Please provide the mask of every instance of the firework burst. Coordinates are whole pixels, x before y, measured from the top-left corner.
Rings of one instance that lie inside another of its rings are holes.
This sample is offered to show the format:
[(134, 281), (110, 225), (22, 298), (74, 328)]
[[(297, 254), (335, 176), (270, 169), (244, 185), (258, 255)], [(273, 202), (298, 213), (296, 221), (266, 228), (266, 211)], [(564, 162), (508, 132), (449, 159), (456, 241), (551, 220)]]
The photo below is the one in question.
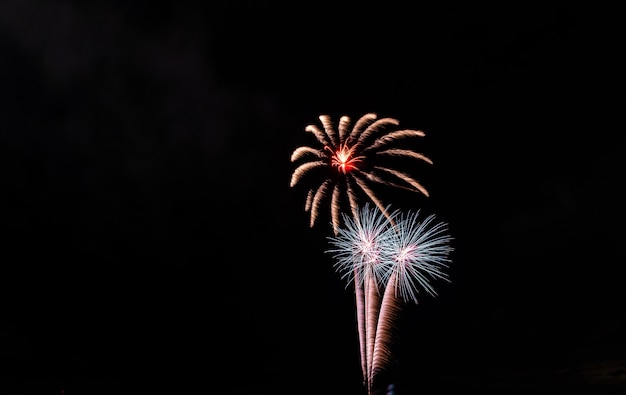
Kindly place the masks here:
[(407, 129), (387, 130), (391, 126), (399, 126), (399, 121), (392, 118), (378, 118), (376, 114), (368, 113), (359, 118), (350, 131), (351, 119), (347, 116), (341, 116), (337, 131), (328, 115), (321, 115), (319, 118), (324, 129), (312, 124), (304, 129), (313, 134), (322, 147), (318, 148), (306, 146), (296, 147), (291, 156), (291, 162), (302, 161), (293, 172), (290, 183), (292, 188), (305, 176), (321, 169), (332, 170), (320, 185), (308, 191), (305, 210), (310, 212), (310, 227), (314, 225), (318, 217), (321, 204), (324, 199), (330, 198), (331, 221), (334, 233), (338, 233), (342, 218), (341, 211), (344, 204), (348, 204), (353, 218), (357, 218), (358, 202), (357, 192), (361, 192), (388, 217), (390, 215), (373, 189), (378, 184), (400, 188), (429, 196), (427, 189), (406, 171), (396, 169), (386, 164), (382, 159), (386, 157), (413, 159), (432, 164), (431, 160), (423, 154), (407, 149), (394, 148), (392, 144), (399, 140), (424, 136), (424, 131)]
[(432, 296), (437, 295), (429, 280), (441, 279), (449, 282), (448, 275), (444, 272), (450, 261), (449, 256), (452, 249), (450, 245), (452, 239), (449, 234), (447, 224), (443, 222), (437, 222), (434, 213), (421, 220), (420, 215), (420, 210), (411, 212), (404, 213), (397, 216), (396, 224), (389, 233), (385, 235), (385, 242), (381, 244), (381, 255), (385, 256), (389, 269), (384, 276), (384, 282), (393, 284), (395, 296), (407, 301), (418, 303), (417, 296), (421, 288)]
[[(389, 262), (383, 259), (383, 246), (391, 241), (387, 239), (393, 235), (388, 230), (390, 221), (401, 214), (399, 210), (391, 212), (389, 216), (380, 215), (380, 211), (372, 208), (367, 202), (363, 208), (359, 210), (356, 218), (343, 214), (344, 227), (339, 228), (336, 236), (329, 238), (329, 243), (335, 247), (325, 252), (333, 254), (336, 261), (335, 267), (338, 272), (342, 273), (342, 277), (349, 285), (354, 282), (356, 286), (361, 286), (365, 277), (370, 276), (378, 283), (387, 275)], [(385, 211), (389, 213), (389, 205)]]
[(390, 345), (392, 337), (394, 319), (400, 310), (401, 302), (416, 302), (420, 287), (432, 296), (437, 296), (429, 280), (442, 279), (448, 281), (447, 275), (443, 270), (448, 267), (450, 254), (453, 249), (450, 245), (451, 241), (446, 223), (436, 221), (433, 214), (421, 220), (419, 210), (402, 214), (399, 210), (391, 211), (389, 205), (384, 212), (377, 207), (372, 208), (366, 203), (357, 213), (355, 219), (343, 214), (345, 225), (339, 229), (337, 235), (328, 239), (333, 248), (327, 250), (336, 261), (335, 268), (349, 284), (354, 282), (355, 288), (361, 358), (364, 381), (371, 393), (376, 376), (390, 361)]

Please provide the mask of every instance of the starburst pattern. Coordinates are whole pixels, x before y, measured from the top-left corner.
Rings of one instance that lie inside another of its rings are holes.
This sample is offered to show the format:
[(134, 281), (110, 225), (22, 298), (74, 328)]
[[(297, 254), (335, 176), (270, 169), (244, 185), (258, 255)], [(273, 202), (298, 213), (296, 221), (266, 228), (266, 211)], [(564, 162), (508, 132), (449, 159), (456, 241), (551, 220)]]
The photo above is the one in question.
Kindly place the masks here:
[(450, 262), (449, 255), (452, 249), (450, 245), (452, 239), (449, 234), (447, 224), (443, 222), (437, 222), (434, 213), (421, 220), (420, 215), (420, 210), (399, 214), (392, 232), (385, 235), (385, 242), (381, 244), (381, 255), (385, 256), (390, 269), (385, 274), (385, 282), (392, 283), (395, 289), (395, 294), (406, 301), (418, 302), (419, 289), (423, 289), (432, 296), (436, 296), (436, 292), (429, 281), (440, 279), (448, 281), (448, 275), (444, 271)]
[[(393, 235), (388, 231), (389, 223), (395, 217), (400, 215), (400, 210), (392, 211), (388, 217), (380, 215), (380, 211), (373, 209), (366, 203), (363, 209), (358, 210), (358, 214), (356, 218), (343, 214), (344, 226), (338, 229), (337, 237), (329, 238), (329, 243), (335, 247), (325, 252), (333, 254), (336, 261), (335, 269), (342, 274), (342, 279), (347, 280), (347, 286), (354, 282), (356, 286), (362, 285), (363, 279), (367, 276), (372, 276), (377, 283), (387, 275), (389, 262), (383, 259), (383, 246), (388, 242), (387, 238)], [(388, 206), (385, 212), (390, 212)]]
[(321, 147), (317, 148), (306, 146), (296, 148), (291, 155), (291, 162), (304, 161), (293, 170), (290, 184), (293, 188), (304, 176), (321, 169), (332, 170), (320, 185), (308, 191), (305, 210), (310, 212), (310, 227), (314, 226), (323, 200), (329, 198), (333, 231), (337, 234), (341, 224), (343, 204), (347, 204), (351, 210), (352, 218), (356, 218), (360, 198), (356, 192), (361, 192), (387, 216), (390, 216), (374, 189), (374, 185), (380, 184), (417, 192), (426, 196), (430, 195), (423, 185), (406, 171), (396, 169), (386, 164), (382, 159), (386, 157), (392, 157), (419, 160), (431, 164), (432, 160), (422, 154), (409, 149), (394, 148), (392, 144), (398, 140), (425, 136), (424, 131), (407, 129), (395, 130), (386, 130), (390, 126), (399, 126), (399, 121), (393, 118), (379, 118), (373, 113), (368, 113), (359, 118), (350, 131), (351, 119), (347, 116), (341, 116), (337, 131), (328, 115), (320, 115), (320, 120), (324, 129), (312, 124), (304, 129), (314, 135)]
[(333, 248), (327, 250), (336, 261), (335, 267), (349, 283), (354, 283), (356, 298), (361, 357), (364, 380), (370, 393), (377, 374), (387, 365), (390, 359), (390, 344), (392, 336), (394, 319), (400, 309), (400, 302), (418, 302), (417, 296), (421, 288), (433, 297), (437, 295), (430, 281), (440, 279), (449, 281), (444, 269), (448, 267), (450, 254), (453, 250), (447, 224), (443, 222), (437, 222), (433, 214), (421, 220), (419, 210), (405, 213), (398, 210), (390, 211), (390, 206), (386, 207), (387, 216), (377, 207), (371, 208), (366, 204), (358, 210), (355, 219), (343, 214), (345, 225), (339, 229), (337, 235), (328, 239)]

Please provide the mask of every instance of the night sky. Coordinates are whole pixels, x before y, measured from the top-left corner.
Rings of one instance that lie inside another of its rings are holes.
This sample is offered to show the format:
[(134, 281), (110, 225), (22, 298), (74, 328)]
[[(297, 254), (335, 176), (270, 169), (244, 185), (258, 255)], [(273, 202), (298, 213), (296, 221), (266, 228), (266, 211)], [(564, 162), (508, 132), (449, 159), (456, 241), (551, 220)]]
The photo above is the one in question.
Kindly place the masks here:
[(387, 376), (395, 394), (444, 393), (474, 389), (526, 393), (577, 389), (599, 394), (626, 388), (626, 351), (623, 159), (626, 152), (619, 81), (623, 41), (618, 45), (616, 11), (572, 4), (490, 2), (399, 5), (391, 1), (348, 7), (325, 1), (300, 8), (265, 1), (241, 0), (202, 7), (193, 2), (3, 0), (0, 4), (0, 127), (2, 260), (0, 267), (0, 394), (131, 394), (144, 393), (247, 394), (362, 394), (353, 293), (333, 267), (327, 237), (332, 234), (327, 210), (312, 229), (304, 209), (307, 181), (290, 188), (292, 150), (317, 143), (305, 126), (319, 123), (318, 115), (359, 117), (370, 112), (400, 120), (400, 127), (425, 131), (416, 148), (433, 160), (433, 166), (420, 166), (419, 178), (431, 196), (389, 193), (387, 203), (435, 214), (448, 224), (454, 240), (449, 283), (436, 281), (437, 298), (423, 294), (419, 304), (406, 306), (398, 320), (394, 364)]

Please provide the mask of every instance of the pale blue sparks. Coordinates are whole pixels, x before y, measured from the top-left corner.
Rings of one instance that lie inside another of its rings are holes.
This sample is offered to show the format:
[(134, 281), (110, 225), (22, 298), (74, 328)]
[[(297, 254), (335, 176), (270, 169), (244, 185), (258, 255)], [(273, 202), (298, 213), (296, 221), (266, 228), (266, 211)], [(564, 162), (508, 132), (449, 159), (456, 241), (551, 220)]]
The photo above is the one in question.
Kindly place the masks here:
[(423, 289), (432, 296), (437, 295), (430, 281), (439, 279), (449, 281), (447, 273), (443, 271), (449, 267), (452, 240), (447, 223), (437, 222), (434, 214), (421, 219), (419, 210), (405, 213), (396, 210), (387, 218), (379, 208), (366, 205), (359, 210), (356, 220), (344, 214), (345, 226), (339, 229), (337, 236), (327, 238), (335, 248), (325, 251), (332, 254), (336, 261), (335, 268), (349, 284), (356, 278), (362, 281), (367, 275), (372, 275), (379, 286), (384, 287), (390, 282), (396, 296), (406, 301), (418, 302), (419, 289)]
[(383, 246), (391, 235), (388, 231), (394, 217), (399, 216), (399, 211), (390, 212), (387, 206), (388, 217), (376, 207), (371, 207), (367, 202), (364, 207), (358, 211), (356, 219), (343, 213), (344, 227), (338, 229), (337, 235), (333, 237), (328, 237), (329, 241), (336, 248), (325, 251), (332, 254), (336, 260), (335, 267), (338, 272), (343, 273), (342, 278), (347, 280), (348, 285), (357, 278), (360, 286), (366, 277), (372, 276), (377, 285), (386, 274), (390, 263), (382, 254)]
[(407, 301), (411, 300), (416, 303), (420, 288), (433, 296), (437, 295), (429, 280), (439, 279), (449, 281), (448, 275), (444, 270), (448, 268), (450, 261), (450, 254), (453, 250), (450, 244), (453, 238), (449, 235), (447, 223), (435, 221), (435, 215), (429, 215), (424, 220), (420, 219), (420, 210), (403, 214), (397, 218), (397, 222), (381, 247), (382, 253), (388, 261), (389, 270), (385, 273), (384, 282), (394, 278), (394, 283), (396, 295)]

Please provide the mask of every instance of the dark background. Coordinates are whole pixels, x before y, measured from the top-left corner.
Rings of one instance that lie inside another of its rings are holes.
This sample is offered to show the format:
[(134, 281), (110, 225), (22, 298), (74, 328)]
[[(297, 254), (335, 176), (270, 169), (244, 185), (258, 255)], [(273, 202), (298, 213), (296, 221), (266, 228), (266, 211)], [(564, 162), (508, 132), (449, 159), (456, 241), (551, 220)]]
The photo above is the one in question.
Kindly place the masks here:
[(448, 222), (455, 241), (449, 283), (437, 282), (438, 296), (407, 307), (399, 320), (394, 366), (388, 376), (397, 394), (438, 393), (472, 389), (527, 393), (558, 390), (623, 391), (626, 379), (623, 176), (624, 137), (618, 60), (624, 50), (617, 39), (616, 11), (582, 4), (419, 3), (400, 7), (394, 1), (346, 6), (322, 2), (299, 7), (266, 1), (238, 1), (199, 7), (195, 2), (5, 0), (0, 3), (0, 126), (2, 261), (0, 268), (0, 394), (77, 394), (81, 393), (362, 394), (352, 290), (346, 289), (327, 254), (328, 216), (311, 230), (304, 210), (305, 186), (289, 187), (292, 151), (298, 146), (317, 144), (303, 129), (321, 114), (357, 118), (368, 112), (399, 119), (402, 127), (426, 131), (418, 149), (435, 162), (418, 177), (431, 193), (407, 202)]

